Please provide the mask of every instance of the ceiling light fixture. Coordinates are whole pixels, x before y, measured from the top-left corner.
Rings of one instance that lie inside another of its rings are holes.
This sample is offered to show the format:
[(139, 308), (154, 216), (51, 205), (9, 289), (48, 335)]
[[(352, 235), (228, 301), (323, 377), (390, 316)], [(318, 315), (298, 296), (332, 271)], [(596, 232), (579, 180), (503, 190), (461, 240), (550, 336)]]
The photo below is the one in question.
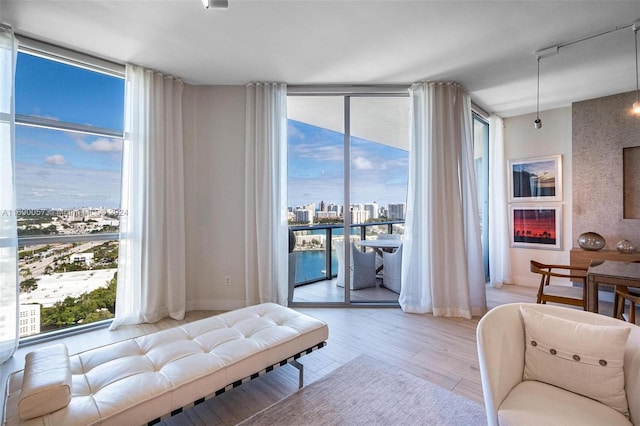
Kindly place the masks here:
[(206, 9), (212, 8), (213, 9), (228, 9), (228, 0), (202, 0), (203, 7)]
[(636, 101), (633, 103), (632, 108), (633, 113), (640, 114), (640, 96), (638, 70), (638, 41), (637, 37), (639, 22), (633, 24), (632, 28), (634, 32), (635, 59), (635, 65), (636, 87)]
[(542, 128), (542, 122), (539, 116), (539, 110), (540, 88), (540, 60), (541, 58), (557, 54), (560, 46), (554, 46), (544, 49), (540, 50), (535, 53), (537, 60), (537, 88), (536, 111), (536, 118), (534, 121), (534, 128), (538, 129)]
[(539, 117), (539, 112), (540, 78), (540, 56), (537, 56), (537, 89), (536, 110), (536, 118), (534, 121), (534, 127), (535, 129), (539, 129), (542, 127), (542, 123)]

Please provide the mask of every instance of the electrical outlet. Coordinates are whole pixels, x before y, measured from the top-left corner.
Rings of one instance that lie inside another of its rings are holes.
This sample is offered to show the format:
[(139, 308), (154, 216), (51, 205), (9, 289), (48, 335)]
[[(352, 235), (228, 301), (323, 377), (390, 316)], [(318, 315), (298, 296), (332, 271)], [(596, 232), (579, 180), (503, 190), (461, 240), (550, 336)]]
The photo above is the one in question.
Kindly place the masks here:
[(231, 284), (231, 277), (229, 276), (225, 276), (224, 282), (225, 286), (230, 286)]

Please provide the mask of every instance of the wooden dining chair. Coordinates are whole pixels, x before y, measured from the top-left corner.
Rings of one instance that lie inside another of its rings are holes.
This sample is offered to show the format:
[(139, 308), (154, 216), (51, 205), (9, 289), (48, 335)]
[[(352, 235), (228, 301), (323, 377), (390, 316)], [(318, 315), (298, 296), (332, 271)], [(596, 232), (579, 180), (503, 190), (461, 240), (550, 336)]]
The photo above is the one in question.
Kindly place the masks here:
[[(583, 307), (583, 310), (587, 310), (587, 297), (586, 274), (589, 268), (569, 265), (544, 264), (531, 259), (530, 271), (541, 275), (539, 288), (537, 295), (537, 303), (546, 304), (546, 302), (551, 302)], [(577, 287), (551, 284), (551, 277), (560, 278), (567, 278), (574, 282), (581, 282), (582, 288)]]
[[(614, 291), (614, 302), (613, 317), (635, 324), (636, 305), (640, 305), (640, 288), (621, 286), (615, 286)], [(625, 314), (626, 304), (627, 300), (630, 304), (629, 315)], [(637, 260), (632, 263), (640, 263), (640, 261)]]
[[(614, 317), (635, 324), (635, 318), (636, 304), (640, 306), (640, 289), (635, 289), (623, 286), (616, 286), (615, 292), (614, 313)], [(625, 313), (626, 303), (628, 300), (630, 307), (628, 316)]]

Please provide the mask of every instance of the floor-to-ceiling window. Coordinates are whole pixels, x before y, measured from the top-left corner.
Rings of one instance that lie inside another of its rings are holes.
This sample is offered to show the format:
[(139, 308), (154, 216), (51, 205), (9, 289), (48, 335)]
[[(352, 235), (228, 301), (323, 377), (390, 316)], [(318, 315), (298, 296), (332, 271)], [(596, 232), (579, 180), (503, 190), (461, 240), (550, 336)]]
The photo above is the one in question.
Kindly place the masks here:
[[(381, 248), (361, 245), (364, 240), (372, 241), (391, 238), (402, 240), (406, 210), (408, 159), (409, 99), (405, 90), (382, 90), (378, 91), (333, 93), (290, 93), (288, 100), (288, 186), (289, 225), (295, 237), (295, 249), (296, 257), (294, 303), (349, 303), (354, 302), (397, 303), (398, 293), (386, 287), (383, 278)], [(349, 285), (338, 281), (338, 272), (342, 265), (344, 272)], [(346, 264), (353, 264), (353, 275), (347, 272)], [(372, 260), (374, 265), (373, 271), (369, 266)]]
[(126, 213), (119, 210), (120, 200), (124, 107), (124, 82), (122, 73), (92, 64), (92, 59), (79, 61), (80, 55), (53, 48), (54, 53), (22, 46), (18, 56), (16, 71), (16, 137), (15, 160), (20, 282), (20, 337), (28, 339), (46, 333), (82, 326), (111, 318), (115, 311), (115, 292), (117, 267), (119, 218)]
[(478, 209), (480, 217), (481, 235), (484, 264), (485, 277), (485, 281), (489, 281), (489, 276), (488, 237), (489, 233), (488, 224), (488, 179), (489, 169), (488, 165), (489, 151), (489, 124), (485, 119), (474, 113), (473, 118), (474, 152), (474, 159), (478, 197)]

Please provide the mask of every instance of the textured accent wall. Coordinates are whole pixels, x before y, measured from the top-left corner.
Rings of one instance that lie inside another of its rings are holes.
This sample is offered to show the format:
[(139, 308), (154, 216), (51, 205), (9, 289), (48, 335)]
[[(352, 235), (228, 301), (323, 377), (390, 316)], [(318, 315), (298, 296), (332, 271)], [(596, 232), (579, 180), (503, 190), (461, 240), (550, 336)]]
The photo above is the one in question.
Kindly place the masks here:
[[(634, 115), (630, 112), (631, 106), (635, 99), (635, 91), (576, 103), (572, 105), (572, 175), (573, 193), (572, 238), (573, 246), (577, 247), (577, 238), (581, 233), (590, 231), (600, 233), (606, 240), (606, 248), (615, 249), (616, 243), (623, 239), (627, 239), (640, 249), (640, 219), (627, 219), (623, 217), (624, 195), (623, 148), (640, 146), (640, 117)], [(640, 168), (634, 175), (636, 181), (640, 181)]]

